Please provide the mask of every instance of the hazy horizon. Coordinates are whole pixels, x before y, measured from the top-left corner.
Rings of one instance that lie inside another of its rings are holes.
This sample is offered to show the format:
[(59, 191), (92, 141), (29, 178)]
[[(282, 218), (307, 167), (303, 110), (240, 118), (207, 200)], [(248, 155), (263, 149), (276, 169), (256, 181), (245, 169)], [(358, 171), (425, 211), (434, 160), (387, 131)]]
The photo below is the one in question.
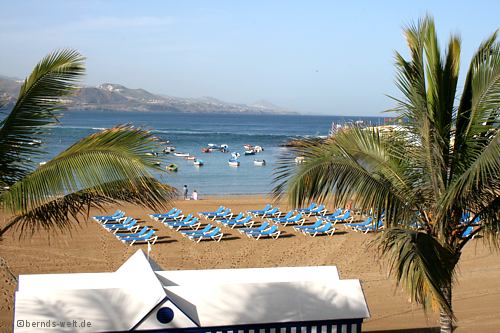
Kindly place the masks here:
[(464, 74), (472, 54), (483, 40), (498, 28), (498, 15), (500, 3), (491, 1), (468, 2), (464, 1), (421, 1), (412, 3), (399, 1), (342, 3), (338, 4), (320, 1), (309, 2), (259, 1), (237, 3), (226, 1), (140, 2), (95, 0), (91, 1), (27, 1), (21, 2), (3, 1), (0, 16), (0, 42), (4, 50), (0, 67), (0, 75), (24, 78), (41, 58), (55, 49), (75, 48), (87, 58), (87, 75), (82, 84), (94, 87), (105, 82), (120, 84), (130, 88), (142, 88), (156, 94), (190, 98), (209, 96), (226, 102), (250, 104), (260, 100), (306, 115), (333, 115), (382, 116), (380, 112), (391, 108), (395, 103), (385, 95), (399, 96), (394, 81), (393, 57), (395, 49), (407, 57), (406, 45), (401, 29), (428, 13), (434, 17), (441, 44), (445, 43), (451, 34), (458, 33), (462, 38), (461, 79)]

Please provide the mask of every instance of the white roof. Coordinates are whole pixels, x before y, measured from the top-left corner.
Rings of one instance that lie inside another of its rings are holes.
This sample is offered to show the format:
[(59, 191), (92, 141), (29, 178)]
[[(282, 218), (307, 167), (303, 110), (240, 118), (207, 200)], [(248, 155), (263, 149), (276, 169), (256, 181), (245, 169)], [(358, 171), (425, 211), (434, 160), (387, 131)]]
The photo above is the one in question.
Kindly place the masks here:
[(339, 280), (338, 269), (334, 266), (308, 266), (306, 267), (284, 267), (262, 268), (224, 269), (190, 270), (182, 270), (160, 271), (156, 272), (164, 286), (193, 285), (199, 284), (202, 281), (210, 281), (210, 284), (245, 283), (259, 283), (282, 282), (304, 281)]
[[(16, 321), (23, 320), (42, 322), (52, 321), (56, 323), (75, 320), (79, 323), (84, 320), (91, 323), (90, 327), (72, 327), (71, 331), (79, 332), (94, 331), (114, 331), (223, 326), (298, 321), (331, 320), (370, 317), (359, 280), (340, 280), (336, 267), (331, 266), (193, 270), (177, 271), (154, 271), (143, 253), (140, 249), (114, 273), (96, 273), (21, 275), (15, 298), (15, 333), (32, 331), (33, 327), (18, 327)], [(174, 318), (165, 324), (156, 319), (159, 308), (169, 308)], [(67, 330), (60, 327), (36, 327), (37, 332), (55, 332)]]
[(21, 275), (19, 279), (18, 290), (15, 295), (15, 305), (14, 332), (33, 332), (33, 327), (20, 327), (16, 324), (18, 320), (45, 323), (52, 320), (58, 327), (37, 327), (35, 331), (44, 332), (69, 331), (59, 327), (62, 322), (75, 320), (79, 323), (84, 320), (91, 323), (90, 327), (69, 329), (71, 331), (88, 332), (130, 330), (158, 304), (164, 299), (166, 295), (162, 285), (156, 277), (142, 251), (138, 251), (133, 255), (115, 273), (60, 274), (32, 275)]
[(165, 287), (168, 297), (177, 305), (183, 308), (186, 314), (201, 327), (272, 323), (296, 321), (313, 321), (370, 317), (359, 280), (334, 280), (330, 282), (321, 281), (233, 284), (225, 284), (213, 285), (204, 282), (194, 286), (179, 286)]

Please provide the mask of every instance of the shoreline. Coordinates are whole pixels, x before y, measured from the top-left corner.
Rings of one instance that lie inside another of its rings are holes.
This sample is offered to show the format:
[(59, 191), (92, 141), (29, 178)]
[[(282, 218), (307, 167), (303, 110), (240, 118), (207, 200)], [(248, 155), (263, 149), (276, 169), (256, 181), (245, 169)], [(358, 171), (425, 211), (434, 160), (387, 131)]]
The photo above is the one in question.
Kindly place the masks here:
[[(157, 229), (160, 240), (152, 247), (151, 258), (165, 269), (196, 269), (333, 265), (337, 266), (342, 279), (352, 278), (361, 280), (371, 316), (363, 325), (363, 332), (402, 332), (406, 330), (413, 332), (432, 332), (438, 325), (439, 316), (429, 311), (428, 319), (419, 305), (408, 303), (408, 295), (397, 287), (394, 278), (388, 277), (384, 259), (379, 260), (373, 251), (366, 246), (377, 235), (352, 232), (337, 224), (337, 230), (332, 237), (308, 237), (297, 233), (290, 227), (280, 227), (284, 233), (278, 240), (268, 239), (255, 240), (244, 238), (235, 230), (222, 226), (225, 237), (220, 243), (208, 242), (194, 243), (146, 216), (151, 211), (127, 205), (120, 207), (109, 207), (105, 212), (110, 213), (121, 207), (128, 215), (139, 219), (140, 223)], [(14, 274), (70, 273), (75, 272), (108, 272), (116, 270), (128, 257), (140, 248), (146, 251), (147, 245), (126, 246), (92, 220), (81, 224), (69, 233), (52, 233), (38, 232), (33, 237), (18, 239), (18, 233), (8, 232), (0, 243), (0, 253)], [(500, 297), (500, 253), (490, 253), (479, 238), (464, 248), (454, 295), (454, 308), (458, 319), (456, 333), (473, 331), (494, 332), (500, 325), (500, 319), (495, 313)], [(200, 200), (176, 200), (172, 204), (187, 213), (216, 209), (220, 204), (229, 207), (235, 212), (262, 208), (269, 200), (267, 196), (251, 195), (236, 196), (207, 196)], [(10, 332), (13, 324), (13, 301), (15, 285), (7, 275), (5, 269), (1, 269), (2, 297), (0, 304), (0, 332)], [(283, 202), (279, 207), (283, 210), (289, 209)], [(92, 210), (90, 215), (103, 215)]]

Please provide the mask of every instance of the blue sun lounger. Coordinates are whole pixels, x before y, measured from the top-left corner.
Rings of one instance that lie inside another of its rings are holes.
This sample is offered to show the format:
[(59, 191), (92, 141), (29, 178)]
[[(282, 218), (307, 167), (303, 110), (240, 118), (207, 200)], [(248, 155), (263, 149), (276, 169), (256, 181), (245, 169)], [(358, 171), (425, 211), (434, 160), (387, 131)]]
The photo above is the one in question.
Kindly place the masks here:
[(230, 221), (223, 224), (233, 229), (236, 227), (242, 226), (251, 227), (254, 225), (255, 221), (252, 221), (252, 217), (253, 216), (249, 215), (248, 216), (242, 219), (234, 221)]
[(217, 221), (225, 225), (228, 223), (240, 220), (244, 218), (245, 218), (245, 214), (242, 212), (241, 212), (236, 216), (228, 219), (224, 219)]
[(272, 208), (272, 205), (270, 204), (266, 204), (266, 205), (263, 209), (257, 210), (248, 210), (247, 213), (254, 215), (258, 214), (262, 214), (268, 211)]
[(312, 228), (308, 229), (304, 229), (303, 232), (306, 236), (307, 235), (314, 237), (323, 234), (331, 236), (333, 235), (336, 229), (333, 226), (331, 222), (328, 222), (323, 225), (313, 229)]
[(317, 207), (317, 204), (315, 203), (311, 203), (308, 207), (299, 209), (296, 211), (307, 214), (308, 212)]
[(116, 220), (121, 218), (124, 217), (125, 213), (123, 211), (119, 210), (117, 210), (113, 215), (101, 216), (93, 216), (92, 218), (96, 221), (100, 222), (108, 220)]
[(338, 208), (337, 210), (332, 213), (327, 215), (323, 215), (322, 218), (327, 220), (330, 221), (330, 220), (335, 218), (343, 214), (341, 208)]
[(353, 228), (354, 231), (359, 231), (365, 233), (377, 231), (383, 228), (384, 226), (383, 220), (379, 220), (377, 224), (373, 224), (366, 226), (361, 227)]
[(199, 230), (190, 230), (188, 231), (180, 230), (180, 233), (184, 236), (189, 237), (187, 236), (198, 234), (202, 234), (208, 232), (214, 226), (211, 224), (207, 224), (203, 229)]
[(270, 224), (268, 222), (264, 222), (258, 227), (246, 228), (242, 228), (238, 230), (240, 233), (244, 234), (248, 233), (257, 232), (257, 233), (262, 231), (269, 227)]
[(168, 216), (163, 217), (156, 219), (161, 223), (165, 223), (169, 221), (183, 220), (184, 216), (182, 213), (182, 210), (178, 210), (172, 214)]
[(269, 221), (274, 222), (278, 222), (283, 221), (283, 222), (287, 220), (292, 217), (295, 212), (295, 210), (290, 210), (285, 216), (281, 217), (274, 217), (268, 218)]
[(268, 229), (258, 232), (249, 232), (245, 233), (248, 237), (253, 238), (257, 240), (261, 238), (262, 237), (268, 237), (272, 238), (277, 239), (281, 233), (281, 231), (279, 230), (277, 225), (273, 225)]
[(198, 215), (207, 219), (209, 215), (213, 215), (219, 213), (220, 213), (226, 208), (223, 206), (219, 206), (219, 208), (217, 210), (213, 211), (198, 212)]
[(286, 226), (289, 224), (299, 225), (303, 225), (305, 222), (305, 218), (303, 218), (302, 213), (298, 213), (298, 214), (292, 217), (287, 219), (281, 218), (274, 220), (274, 222)]
[(265, 212), (262, 214), (257, 215), (263, 217), (261, 218), (279, 217), (280, 217), (282, 213), (279, 209), (278, 207), (275, 207), (270, 210), (266, 212)]
[(206, 233), (198, 234), (193, 234), (188, 236), (189, 239), (197, 242), (198, 243), (202, 240), (209, 240), (211, 239), (220, 242), (223, 236), (223, 234), (221, 231), (220, 227), (217, 227), (212, 230)]
[(117, 226), (125, 226), (129, 224), (134, 219), (131, 217), (124, 217), (122, 220), (122, 222), (116, 223), (118, 221), (115, 221), (115, 223), (106, 223), (101, 225), (103, 228), (108, 229), (113, 229)]
[(171, 216), (176, 213), (179, 209), (174, 207), (169, 211), (167, 213), (163, 213), (149, 214), (149, 217), (155, 220), (159, 220), (165, 218), (167, 218)]
[(473, 232), (474, 231), (474, 227), (472, 226), (468, 226), (463, 232), (461, 236), (461, 238), (466, 238), (470, 236)]
[(116, 233), (115, 236), (119, 239), (125, 238), (131, 236), (140, 236), (146, 233), (149, 229), (149, 227), (148, 226), (144, 226), (139, 232), (135, 233)]
[(188, 214), (188, 215), (184, 217), (180, 220), (174, 220), (166, 221), (163, 223), (167, 226), (170, 226), (171, 224), (184, 223), (188, 223), (194, 216), (192, 214)]
[(323, 205), (320, 205), (315, 208), (311, 209), (307, 212), (304, 213), (309, 217), (313, 215), (321, 215), (327, 212), (325, 205), (321, 204)]
[(347, 222), (348, 220), (352, 221), (353, 219), (352, 215), (351, 217), (351, 212), (352, 211), (348, 210), (342, 215), (338, 215), (340, 216), (334, 217), (329, 219), (329, 222), (331, 222), (335, 225), (338, 222)]
[(168, 225), (169, 227), (178, 231), (184, 228), (189, 228), (193, 229), (198, 230), (201, 224), (198, 217), (196, 217), (187, 222), (181, 222), (173, 223)]
[(360, 227), (365, 227), (370, 225), (371, 223), (372, 225), (373, 217), (369, 216), (370, 217), (367, 217), (365, 221), (357, 223), (345, 223), (344, 226), (345, 228), (349, 228), (354, 229)]
[(323, 224), (323, 220), (319, 219), (317, 219), (315, 223), (311, 225), (306, 225), (296, 226), (292, 227), (297, 231), (303, 232), (302, 231), (302, 230), (309, 229), (315, 229)]
[(152, 244), (156, 244), (155, 243), (158, 238), (157, 234), (156, 236), (155, 234), (155, 230), (150, 228), (147, 232), (141, 235), (132, 235), (127, 237), (123, 237), (122, 236), (121, 241), (125, 243), (129, 243), (129, 247), (130, 246), (137, 242), (147, 242)]
[(207, 215), (207, 219), (212, 219), (210, 220), (214, 221), (218, 219), (231, 219), (233, 215), (230, 208), (227, 208), (222, 211), (218, 213), (214, 214)]
[(116, 234), (119, 231), (128, 231), (135, 232), (141, 227), (137, 224), (137, 220), (130, 217), (123, 223), (121, 224), (114, 224), (104, 225), (103, 227), (112, 232)]

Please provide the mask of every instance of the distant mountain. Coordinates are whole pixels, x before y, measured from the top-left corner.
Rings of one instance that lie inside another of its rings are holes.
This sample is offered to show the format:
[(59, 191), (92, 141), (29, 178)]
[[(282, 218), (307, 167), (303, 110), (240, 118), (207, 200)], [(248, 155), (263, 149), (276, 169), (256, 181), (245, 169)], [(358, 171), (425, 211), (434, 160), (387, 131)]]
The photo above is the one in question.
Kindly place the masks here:
[[(224, 102), (211, 97), (191, 98), (181, 98), (154, 94), (142, 89), (131, 89), (119, 84), (105, 83), (95, 87), (82, 87), (72, 96), (67, 97), (62, 101), (69, 110), (99, 110), (122, 111), (153, 111), (203, 113), (238, 113), (261, 114), (291, 114), (296, 113), (275, 106), (268, 102), (261, 101), (250, 105)], [(14, 103), (22, 81), (17, 80), (0, 75), (0, 99), (7, 102), (7, 108)]]

